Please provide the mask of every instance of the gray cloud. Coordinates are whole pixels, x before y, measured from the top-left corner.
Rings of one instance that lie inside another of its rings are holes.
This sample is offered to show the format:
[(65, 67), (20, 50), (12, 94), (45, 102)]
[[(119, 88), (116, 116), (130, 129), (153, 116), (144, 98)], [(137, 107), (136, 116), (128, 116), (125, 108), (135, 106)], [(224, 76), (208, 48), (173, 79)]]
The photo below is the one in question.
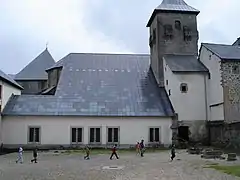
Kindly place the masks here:
[[(50, 0), (52, 1), (44, 0), (0, 0), (1, 4), (0, 9), (0, 22), (1, 26), (0, 31), (0, 68), (7, 73), (16, 73), (28, 63), (45, 48), (46, 42), (49, 42), (49, 49), (56, 61), (71, 52), (88, 52), (147, 53), (149, 52), (148, 41), (148, 31), (146, 24), (154, 8), (160, 4), (162, 0), (152, 0), (148, 2), (144, 0), (123, 0), (119, 1), (107, 0)], [(200, 42), (205, 42), (226, 43), (231, 44), (239, 35), (240, 26), (236, 23), (238, 19), (238, 8), (240, 4), (239, 0), (224, 1), (219, 4), (219, 0), (203, 0), (199, 1), (193, 0), (185, 0), (188, 4), (202, 11), (198, 17), (200, 37)]]

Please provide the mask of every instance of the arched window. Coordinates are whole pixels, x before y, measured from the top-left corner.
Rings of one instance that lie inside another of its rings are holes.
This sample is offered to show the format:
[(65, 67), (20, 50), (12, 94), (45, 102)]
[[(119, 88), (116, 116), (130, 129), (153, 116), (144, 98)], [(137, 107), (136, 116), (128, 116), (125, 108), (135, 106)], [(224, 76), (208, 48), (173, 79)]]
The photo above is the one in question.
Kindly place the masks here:
[(181, 22), (178, 20), (176, 20), (175, 23), (175, 27), (177, 30), (181, 30)]

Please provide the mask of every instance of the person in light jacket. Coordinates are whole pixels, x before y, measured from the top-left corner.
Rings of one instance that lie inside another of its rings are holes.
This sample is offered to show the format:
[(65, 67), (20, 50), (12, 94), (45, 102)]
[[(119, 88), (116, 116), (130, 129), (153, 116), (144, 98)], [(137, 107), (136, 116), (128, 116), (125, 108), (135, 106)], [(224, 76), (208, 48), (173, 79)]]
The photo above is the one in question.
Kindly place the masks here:
[(18, 158), (17, 158), (16, 162), (17, 164), (20, 160), (21, 165), (23, 162), (23, 148), (21, 147), (19, 147), (18, 154)]

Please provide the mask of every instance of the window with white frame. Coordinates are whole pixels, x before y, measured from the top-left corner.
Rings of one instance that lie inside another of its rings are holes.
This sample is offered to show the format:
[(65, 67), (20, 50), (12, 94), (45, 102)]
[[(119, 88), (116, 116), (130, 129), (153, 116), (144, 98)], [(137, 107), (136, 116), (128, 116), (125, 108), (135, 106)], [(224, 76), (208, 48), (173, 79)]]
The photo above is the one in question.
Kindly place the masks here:
[(29, 127), (29, 131), (28, 134), (29, 132), (28, 141), (30, 143), (40, 143), (40, 127)]
[(91, 129), (90, 127), (89, 134), (89, 142), (92, 143), (101, 143), (101, 128), (99, 127), (92, 127)]
[(149, 129), (149, 142), (160, 142), (160, 127), (153, 127)]
[(119, 127), (108, 127), (107, 130), (107, 142), (110, 143), (119, 143), (119, 129), (120, 131)]
[(79, 143), (83, 143), (83, 128), (79, 127), (72, 127), (71, 130), (71, 143), (78, 144)]

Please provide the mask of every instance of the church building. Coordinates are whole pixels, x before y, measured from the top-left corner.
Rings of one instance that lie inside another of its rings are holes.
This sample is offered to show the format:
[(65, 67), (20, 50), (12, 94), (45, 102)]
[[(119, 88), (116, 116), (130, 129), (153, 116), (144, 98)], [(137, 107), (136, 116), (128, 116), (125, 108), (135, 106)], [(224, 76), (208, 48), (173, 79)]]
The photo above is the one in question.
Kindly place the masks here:
[(47, 48), (28, 65), (15, 75), (14, 80), (5, 75), (0, 76), (10, 85), (16, 88), (7, 90), (11, 96), (2, 110), (0, 125), (0, 140), (5, 148), (15, 148), (20, 145), (26, 148), (30, 148), (35, 146), (47, 148), (58, 147), (80, 147), (86, 144), (96, 147), (107, 147), (113, 144), (117, 144), (121, 147), (131, 147), (143, 138), (148, 146), (168, 146), (179, 141), (189, 141), (200, 142), (216, 138), (210, 131), (221, 134), (224, 130), (219, 130), (219, 124), (239, 122), (239, 101), (240, 93), (238, 93), (240, 73), (240, 50), (238, 40), (232, 45), (222, 45), (203, 43), (198, 54), (198, 43), (199, 33), (197, 29), (197, 16), (200, 12), (182, 0), (163, 0), (161, 4), (155, 8), (148, 22), (150, 55), (146, 54), (112, 54), (90, 53), (70, 53), (55, 63)]

